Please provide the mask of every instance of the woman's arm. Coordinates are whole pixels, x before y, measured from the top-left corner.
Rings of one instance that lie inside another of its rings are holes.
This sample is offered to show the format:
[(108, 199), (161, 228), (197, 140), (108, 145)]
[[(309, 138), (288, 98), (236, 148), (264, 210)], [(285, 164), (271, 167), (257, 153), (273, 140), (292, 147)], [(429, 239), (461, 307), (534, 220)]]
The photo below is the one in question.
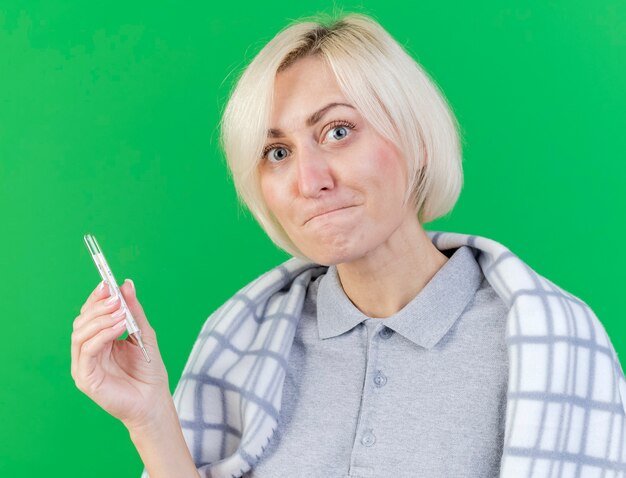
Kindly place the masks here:
[(125, 424), (129, 431), (130, 437), (138, 452), (145, 466), (150, 478), (200, 478), (185, 441), (173, 401), (170, 395), (162, 397), (163, 403), (156, 408), (161, 416), (154, 417), (149, 424), (139, 425)]

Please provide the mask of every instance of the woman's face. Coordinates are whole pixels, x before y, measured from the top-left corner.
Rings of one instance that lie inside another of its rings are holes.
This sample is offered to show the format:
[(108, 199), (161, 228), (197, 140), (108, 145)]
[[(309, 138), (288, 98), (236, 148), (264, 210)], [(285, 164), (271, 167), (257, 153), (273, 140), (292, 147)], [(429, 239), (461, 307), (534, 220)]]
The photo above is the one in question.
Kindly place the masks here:
[(385, 244), (404, 221), (417, 221), (416, 212), (401, 208), (406, 188), (406, 163), (396, 146), (381, 136), (349, 102), (342, 93), (330, 68), (318, 57), (302, 58), (276, 76), (274, 99), (265, 151), (259, 170), (263, 195), (268, 206), (296, 246), (313, 261), (326, 265), (350, 262), (372, 253)]

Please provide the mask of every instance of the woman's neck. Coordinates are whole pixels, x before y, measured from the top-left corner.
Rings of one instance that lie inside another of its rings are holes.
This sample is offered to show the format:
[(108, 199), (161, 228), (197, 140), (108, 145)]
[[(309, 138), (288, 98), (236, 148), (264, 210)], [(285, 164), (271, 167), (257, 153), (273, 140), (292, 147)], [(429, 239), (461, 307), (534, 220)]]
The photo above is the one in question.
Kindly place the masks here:
[(369, 317), (384, 318), (394, 315), (415, 298), (441, 267), (447, 262), (448, 258), (436, 248), (416, 218), (407, 218), (388, 240), (361, 258), (347, 263), (337, 264), (337, 272), (344, 291), (353, 304), (364, 314)]

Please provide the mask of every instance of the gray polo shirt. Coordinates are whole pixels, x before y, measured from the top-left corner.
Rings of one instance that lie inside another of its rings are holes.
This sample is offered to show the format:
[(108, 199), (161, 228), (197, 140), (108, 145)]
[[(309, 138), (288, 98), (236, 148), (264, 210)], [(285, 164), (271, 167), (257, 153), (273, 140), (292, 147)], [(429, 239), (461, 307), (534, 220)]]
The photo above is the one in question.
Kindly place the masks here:
[(503, 443), (508, 367), (507, 349), (505, 344), (506, 306), (486, 280), (469, 247), (463, 247), (443, 252), (450, 258), (410, 303), (394, 315), (385, 319), (368, 318), (353, 305), (342, 289), (335, 265), (310, 284), (290, 354), (277, 430), (257, 465), (244, 476), (249, 478), (310, 477), (421, 477), (498, 477)]

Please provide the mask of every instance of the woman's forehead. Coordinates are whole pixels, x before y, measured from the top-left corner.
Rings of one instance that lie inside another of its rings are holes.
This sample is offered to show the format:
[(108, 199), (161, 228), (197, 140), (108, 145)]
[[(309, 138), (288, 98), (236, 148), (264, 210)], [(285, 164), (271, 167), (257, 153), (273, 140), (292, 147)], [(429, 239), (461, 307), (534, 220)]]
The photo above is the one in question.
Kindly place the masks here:
[(341, 88), (333, 70), (323, 58), (318, 56), (310, 56), (299, 59), (276, 75), (268, 131), (268, 137), (283, 137), (283, 129), (310, 128), (326, 116), (335, 113), (347, 114), (353, 117), (359, 113), (357, 105), (351, 101)]
[(276, 74), (274, 84), (274, 97), (279, 98), (286, 96), (300, 95), (305, 96), (318, 95), (324, 92), (332, 93), (341, 91), (340, 87), (333, 71), (323, 59), (310, 57), (301, 59), (295, 62), (288, 68)]

